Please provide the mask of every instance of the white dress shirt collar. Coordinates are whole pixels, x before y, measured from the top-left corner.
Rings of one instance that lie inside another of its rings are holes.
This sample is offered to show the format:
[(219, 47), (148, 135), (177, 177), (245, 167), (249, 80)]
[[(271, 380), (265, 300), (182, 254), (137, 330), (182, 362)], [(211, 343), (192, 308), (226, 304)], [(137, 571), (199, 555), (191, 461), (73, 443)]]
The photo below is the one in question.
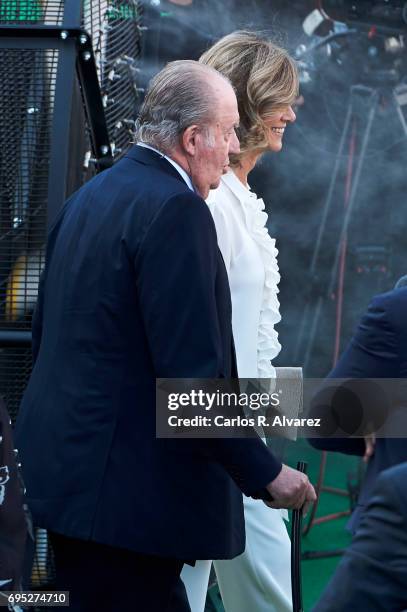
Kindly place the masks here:
[(151, 150), (157, 153), (168, 161), (174, 167), (184, 180), (188, 186), (192, 191), (195, 191), (190, 177), (184, 169), (176, 162), (171, 158), (166, 155), (157, 149), (149, 145), (142, 142), (137, 142), (137, 145)]

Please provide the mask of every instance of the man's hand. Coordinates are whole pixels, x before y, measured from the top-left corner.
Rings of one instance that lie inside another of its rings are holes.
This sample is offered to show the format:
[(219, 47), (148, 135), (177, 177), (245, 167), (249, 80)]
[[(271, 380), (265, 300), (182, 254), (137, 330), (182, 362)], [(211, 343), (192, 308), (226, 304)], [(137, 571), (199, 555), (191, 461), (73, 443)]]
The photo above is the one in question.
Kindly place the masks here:
[(283, 464), (282, 469), (278, 476), (270, 483), (266, 487), (268, 491), (273, 498), (273, 502), (264, 502), (270, 507), (275, 508), (300, 509), (306, 504), (304, 511), (306, 512), (308, 506), (317, 499), (314, 488), (306, 475)]
[(364, 463), (368, 463), (372, 455), (374, 454), (375, 450), (376, 438), (374, 433), (370, 434), (369, 434), (364, 437), (365, 443), (365, 452), (363, 458)]

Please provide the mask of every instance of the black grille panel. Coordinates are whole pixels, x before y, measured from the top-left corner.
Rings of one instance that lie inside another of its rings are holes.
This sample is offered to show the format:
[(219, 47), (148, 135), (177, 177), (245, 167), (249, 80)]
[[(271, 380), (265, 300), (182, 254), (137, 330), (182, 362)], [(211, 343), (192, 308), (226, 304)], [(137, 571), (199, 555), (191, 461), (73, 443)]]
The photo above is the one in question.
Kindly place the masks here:
[(137, 84), (138, 69), (137, 64), (141, 49), (140, 40), (141, 7), (140, 2), (132, 1), (97, 1), (93, 0), (84, 4), (83, 27), (92, 35), (93, 45), (110, 140), (115, 158), (121, 157), (129, 147), (132, 137), (132, 130), (140, 102)]
[[(32, 315), (38, 294), (39, 277), (45, 262), (45, 246), (48, 220), (52, 220), (64, 202), (63, 190), (67, 196), (95, 173), (96, 168), (91, 164), (95, 153), (90, 151), (90, 133), (77, 79), (72, 91), (57, 91), (57, 84), (63, 90), (64, 79), (56, 79), (67, 56), (60, 39), (31, 38), (24, 43), (9, 30), (0, 48), (0, 356), (0, 394), (4, 399), (14, 425), (22, 398), (30, 376), (32, 365), (31, 349), (23, 335), (30, 331)], [(124, 154), (131, 144), (132, 132), (139, 102), (137, 84), (137, 63), (140, 52), (140, 3), (133, 0), (85, 0), (76, 26), (85, 29), (91, 36), (110, 144), (116, 159)], [(64, 27), (64, 12), (74, 9), (74, 3), (52, 0), (0, 0), (0, 25), (38, 26), (43, 25)], [(54, 574), (52, 551), (45, 531), (37, 530), (36, 547), (30, 586), (37, 589), (52, 585)], [(68, 140), (69, 153), (65, 168), (59, 162), (60, 145), (58, 130), (64, 124), (71, 127)], [(72, 95), (72, 107), (61, 120), (61, 109)], [(70, 68), (74, 73), (74, 59), (71, 55)], [(60, 191), (53, 189), (58, 184), (64, 184)], [(62, 194), (56, 202), (53, 193)], [(70, 14), (69, 26), (75, 25)]]
[(14, 425), (23, 392), (26, 386), (31, 372), (32, 363), (31, 348), (13, 348), (0, 348), (0, 395), (3, 397), (13, 424)]
[(0, 146), (5, 155), (0, 168), (0, 328), (30, 329), (30, 315), (35, 304), (39, 275), (44, 263), (43, 245), (45, 241), (50, 151), (50, 135), (55, 88), (58, 53), (55, 49), (40, 50), (26, 49), (0, 49), (1, 76), (0, 83), (0, 115), (3, 119), (0, 126)]

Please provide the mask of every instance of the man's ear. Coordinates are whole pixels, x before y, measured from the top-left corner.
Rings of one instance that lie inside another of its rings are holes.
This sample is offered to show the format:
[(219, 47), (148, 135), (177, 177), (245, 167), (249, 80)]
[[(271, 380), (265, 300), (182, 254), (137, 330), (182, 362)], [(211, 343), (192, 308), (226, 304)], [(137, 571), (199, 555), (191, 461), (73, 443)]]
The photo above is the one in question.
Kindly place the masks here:
[(201, 137), (200, 136), (200, 129), (198, 125), (193, 125), (186, 128), (183, 133), (181, 137), (181, 143), (184, 150), (187, 154), (191, 156), (195, 156), (196, 154), (197, 138)]

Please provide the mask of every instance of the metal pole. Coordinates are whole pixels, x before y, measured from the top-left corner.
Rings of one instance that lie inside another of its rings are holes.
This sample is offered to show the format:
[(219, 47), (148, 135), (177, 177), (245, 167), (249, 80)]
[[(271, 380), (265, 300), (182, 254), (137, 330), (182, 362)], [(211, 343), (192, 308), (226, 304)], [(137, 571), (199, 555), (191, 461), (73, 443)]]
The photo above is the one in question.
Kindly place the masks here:
[(331, 281), (328, 292), (328, 295), (334, 291), (340, 254), (343, 241), (346, 236), (353, 211), (360, 180), (361, 173), (366, 154), (367, 147), (373, 122), (376, 112), (378, 100), (378, 93), (376, 90), (372, 90), (371, 97), (371, 107), (369, 112), (368, 119), (363, 138), (361, 149), (350, 196), (349, 203), (347, 207), (342, 226), (340, 238), (336, 252), (334, 265), (332, 270)]
[[(326, 228), (326, 224), (333, 199), (338, 174), (340, 169), (346, 138), (348, 133), (353, 111), (353, 99), (351, 95), (350, 99), (338, 149), (333, 172), (331, 178), (327, 196), (324, 207), (314, 250), (309, 270), (309, 279), (312, 284), (321, 248), (323, 236)], [(308, 301), (303, 315), (298, 338), (296, 346), (294, 358), (296, 362), (299, 360), (304, 334), (308, 326), (308, 320), (310, 313), (310, 305)], [(311, 349), (313, 345), (313, 336), (309, 339), (306, 360), (302, 361), (305, 369), (306, 364)], [(315, 328), (319, 317), (319, 312), (320, 308), (318, 308), (318, 314), (314, 316), (313, 330)], [(318, 302), (321, 303), (323, 299), (319, 298)]]

